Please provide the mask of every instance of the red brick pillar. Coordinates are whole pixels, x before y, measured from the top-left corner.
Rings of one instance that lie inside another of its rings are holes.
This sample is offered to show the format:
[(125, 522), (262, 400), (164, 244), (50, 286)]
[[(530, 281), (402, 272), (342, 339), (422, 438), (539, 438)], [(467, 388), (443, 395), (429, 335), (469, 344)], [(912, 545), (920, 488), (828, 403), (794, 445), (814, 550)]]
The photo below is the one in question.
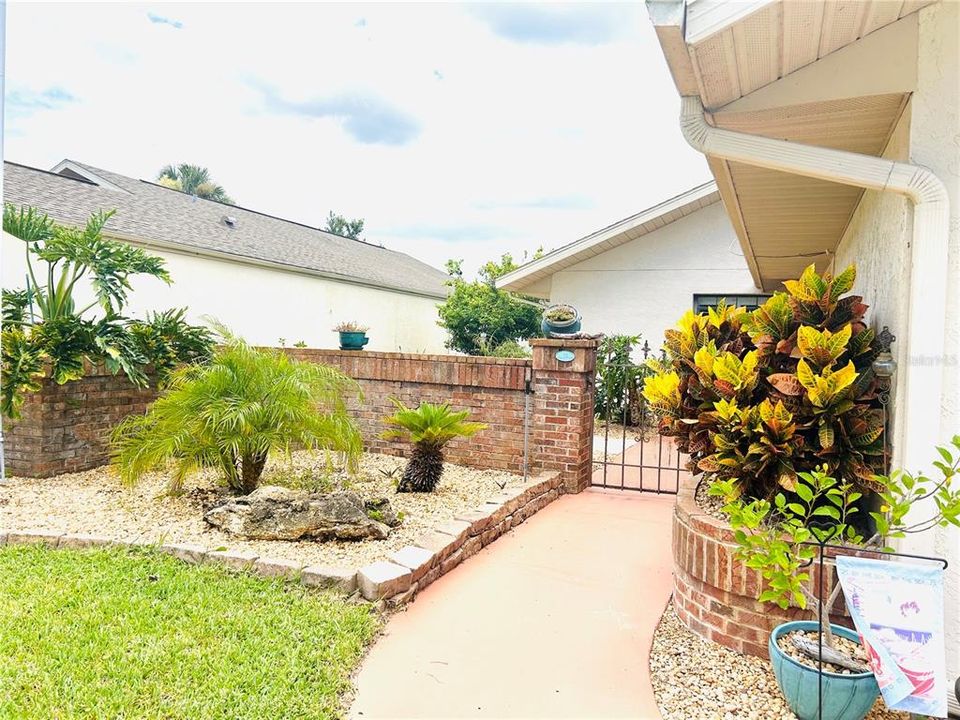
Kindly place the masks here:
[(531, 420), (531, 453), (533, 464), (539, 469), (560, 470), (567, 493), (577, 493), (589, 487), (592, 473), (592, 456), (594, 417), (594, 378), (598, 341), (592, 340), (532, 339), (530, 343), (533, 349), (533, 410)]

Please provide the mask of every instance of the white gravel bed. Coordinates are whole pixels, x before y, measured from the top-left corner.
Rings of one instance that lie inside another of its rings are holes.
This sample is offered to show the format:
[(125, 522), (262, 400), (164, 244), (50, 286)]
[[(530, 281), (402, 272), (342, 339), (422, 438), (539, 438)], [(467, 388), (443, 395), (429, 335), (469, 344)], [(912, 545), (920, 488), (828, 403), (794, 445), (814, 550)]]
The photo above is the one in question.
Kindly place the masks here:
[[(780, 692), (768, 660), (739, 654), (722, 646), (700, 638), (681, 624), (670, 603), (662, 618), (654, 637), (650, 660), (650, 674), (656, 700), (664, 720), (796, 720), (796, 716), (789, 710)], [(866, 720), (908, 720), (908, 714), (888, 710), (879, 697)]]
[(352, 569), (383, 559), (387, 553), (412, 543), (424, 532), (453, 519), (454, 515), (482, 504), (505, 487), (520, 485), (523, 478), (505, 472), (475, 469), (449, 464), (436, 491), (428, 494), (394, 492), (406, 459), (368, 453), (362, 457), (360, 471), (352, 478), (329, 467), (323, 454), (295, 452), (290, 460), (280, 457), (269, 460), (261, 484), (275, 484), (306, 489), (351, 489), (365, 498), (387, 497), (397, 513), (403, 513), (403, 523), (381, 541), (340, 542), (244, 540), (211, 527), (202, 520), (203, 511), (227, 495), (213, 471), (205, 471), (188, 480), (180, 496), (166, 494), (167, 474), (151, 473), (133, 488), (124, 487), (113, 469), (108, 467), (42, 479), (10, 478), (8, 484), (0, 486), (0, 528), (12, 530), (48, 529), (62, 532), (103, 535), (123, 539), (138, 537), (150, 542), (200, 544), (209, 549), (249, 550), (263, 557)]

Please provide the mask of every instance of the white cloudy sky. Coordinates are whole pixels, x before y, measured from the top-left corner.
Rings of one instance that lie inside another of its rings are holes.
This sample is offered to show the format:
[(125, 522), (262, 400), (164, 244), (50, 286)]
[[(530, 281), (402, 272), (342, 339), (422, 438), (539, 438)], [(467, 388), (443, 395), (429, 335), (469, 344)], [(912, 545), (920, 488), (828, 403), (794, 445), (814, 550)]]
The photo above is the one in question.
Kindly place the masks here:
[(614, 5), (170, 3), (9, 3), (7, 14), (5, 159), (45, 168), (66, 157), (136, 177), (153, 178), (162, 165), (179, 161), (205, 165), (240, 205), (319, 226), (331, 209), (367, 220), (366, 239), (406, 251), (439, 267), (450, 257), (465, 258), (468, 271), (505, 251), (519, 257), (538, 246), (556, 247), (709, 179), (705, 162), (684, 144), (677, 127), (679, 102), (641, 2)]

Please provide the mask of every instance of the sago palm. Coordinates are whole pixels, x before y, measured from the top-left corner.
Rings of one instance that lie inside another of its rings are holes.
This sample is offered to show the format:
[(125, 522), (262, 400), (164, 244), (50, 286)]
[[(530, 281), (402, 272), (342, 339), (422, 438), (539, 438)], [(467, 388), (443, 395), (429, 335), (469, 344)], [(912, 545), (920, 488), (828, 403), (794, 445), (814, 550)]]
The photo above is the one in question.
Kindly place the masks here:
[(349, 469), (355, 469), (362, 446), (361, 435), (346, 407), (346, 398), (361, 395), (358, 383), (333, 367), (292, 360), (281, 352), (253, 348), (227, 333), (224, 344), (207, 365), (193, 365), (174, 370), (163, 393), (145, 415), (130, 416), (115, 429), (113, 457), (125, 483), (134, 484), (143, 473), (173, 464), (170, 490), (176, 493), (189, 473), (204, 467), (219, 468), (229, 488), (244, 495), (256, 489), (269, 454), (275, 451), (289, 452), (293, 446), (343, 453)]
[(414, 443), (414, 448), (396, 492), (432, 492), (440, 481), (443, 471), (443, 448), (450, 441), (458, 437), (468, 437), (487, 427), (484, 423), (466, 422), (469, 411), (453, 411), (447, 403), (438, 405), (422, 402), (417, 409), (408, 408), (401, 401), (393, 399), (397, 412), (384, 421), (394, 427), (383, 434), (388, 438), (408, 438)]

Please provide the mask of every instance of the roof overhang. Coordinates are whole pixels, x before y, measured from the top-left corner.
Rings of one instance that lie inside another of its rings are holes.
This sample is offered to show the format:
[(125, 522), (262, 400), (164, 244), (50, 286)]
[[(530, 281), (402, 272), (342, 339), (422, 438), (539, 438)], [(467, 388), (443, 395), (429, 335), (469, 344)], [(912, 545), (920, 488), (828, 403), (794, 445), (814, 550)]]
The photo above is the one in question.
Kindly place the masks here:
[[(915, 11), (936, 1), (853, 0), (848, 2), (794, 2), (790, 0), (748, 0), (740, 3), (717, 0), (647, 0), (647, 6), (679, 94), (700, 97), (713, 126), (760, 136), (878, 156), (891, 151), (891, 139), (900, 122), (909, 123), (909, 97), (916, 85), (917, 27)], [(861, 189), (719, 159), (706, 156), (756, 284), (769, 291), (813, 261), (821, 269), (827, 266), (863, 194)]]
[(499, 278), (496, 283), (498, 288), (543, 297), (549, 297), (549, 286), (545, 281), (558, 272), (611, 249), (640, 238), (647, 234), (720, 201), (716, 183), (708, 182), (555, 250)]

